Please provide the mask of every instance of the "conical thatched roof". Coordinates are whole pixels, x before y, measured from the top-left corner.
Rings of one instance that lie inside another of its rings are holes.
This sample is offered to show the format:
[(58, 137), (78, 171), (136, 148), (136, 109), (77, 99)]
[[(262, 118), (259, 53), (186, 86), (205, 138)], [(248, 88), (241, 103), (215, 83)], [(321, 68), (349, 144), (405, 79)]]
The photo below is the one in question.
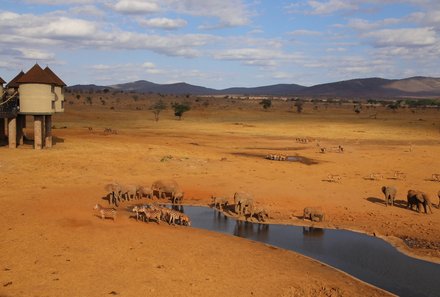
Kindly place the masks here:
[(53, 78), (46, 72), (37, 64), (36, 63), (33, 67), (20, 78), (17, 81), (18, 84), (30, 83), (41, 84), (56, 84)]
[(66, 84), (47, 66), (44, 70), (49, 76), (51, 76), (56, 86), (61, 86), (61, 87), (66, 86)]
[(17, 74), (17, 76), (12, 79), (6, 86), (6, 88), (18, 88), (19, 86), (17, 82), (17, 80), (21, 78), (24, 74), (24, 73), (22, 70), (21, 72)]
[(6, 83), (0, 76), (0, 84), (2, 84)]

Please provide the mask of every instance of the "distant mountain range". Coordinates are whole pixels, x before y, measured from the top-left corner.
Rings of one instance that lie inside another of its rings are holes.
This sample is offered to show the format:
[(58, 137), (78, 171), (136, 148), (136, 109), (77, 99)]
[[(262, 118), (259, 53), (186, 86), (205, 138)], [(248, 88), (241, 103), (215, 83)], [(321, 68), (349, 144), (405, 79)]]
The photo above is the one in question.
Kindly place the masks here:
[(424, 77), (410, 77), (412, 78), (398, 79), (394, 80), (379, 78), (370, 78), (356, 79), (316, 85), (309, 87), (293, 84), (280, 84), (248, 88), (237, 87), (219, 90), (184, 83), (164, 84), (158, 84), (143, 80), (127, 83), (107, 86), (87, 85), (75, 85), (68, 88), (74, 91), (85, 90), (119, 90), (128, 92), (173, 94), (180, 95), (184, 94), (201, 95), (233, 95), (290, 96), (331, 97), (362, 97), (366, 98), (377, 97), (383, 98), (409, 96), (413, 97), (430, 96), (440, 96), (440, 78)]

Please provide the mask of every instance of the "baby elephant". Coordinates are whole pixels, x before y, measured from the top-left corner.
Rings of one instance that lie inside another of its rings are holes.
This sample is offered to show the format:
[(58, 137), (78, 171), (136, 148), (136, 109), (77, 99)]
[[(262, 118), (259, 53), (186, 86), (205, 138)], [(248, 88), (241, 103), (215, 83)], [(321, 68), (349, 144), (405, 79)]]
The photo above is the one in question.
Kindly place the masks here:
[(414, 205), (416, 205), (419, 213), (421, 212), (422, 206), (423, 206), (425, 213), (428, 213), (428, 209), (430, 213), (432, 213), (431, 202), (429, 197), (426, 193), (416, 190), (409, 190), (407, 196), (407, 208), (412, 210)]
[(324, 221), (325, 215), (321, 208), (319, 207), (307, 207), (305, 208), (304, 209), (303, 216), (303, 220), (308, 219), (315, 222), (320, 222)]
[(385, 203), (387, 207), (389, 203), (392, 207), (393, 206), (395, 197), (397, 192), (396, 188), (395, 187), (387, 186), (383, 186), (381, 189), (383, 193), (385, 196)]

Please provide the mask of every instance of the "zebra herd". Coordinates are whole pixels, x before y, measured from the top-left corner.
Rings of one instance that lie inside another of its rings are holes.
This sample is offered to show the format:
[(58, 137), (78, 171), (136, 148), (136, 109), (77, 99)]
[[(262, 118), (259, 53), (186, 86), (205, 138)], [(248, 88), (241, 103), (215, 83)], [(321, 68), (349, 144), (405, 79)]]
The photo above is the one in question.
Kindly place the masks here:
[(154, 221), (158, 224), (162, 221), (164, 221), (171, 225), (177, 224), (187, 226), (191, 226), (191, 221), (189, 217), (185, 214), (179, 211), (165, 207), (153, 204), (138, 206), (134, 206), (132, 210), (136, 215), (137, 222), (140, 219), (145, 222)]

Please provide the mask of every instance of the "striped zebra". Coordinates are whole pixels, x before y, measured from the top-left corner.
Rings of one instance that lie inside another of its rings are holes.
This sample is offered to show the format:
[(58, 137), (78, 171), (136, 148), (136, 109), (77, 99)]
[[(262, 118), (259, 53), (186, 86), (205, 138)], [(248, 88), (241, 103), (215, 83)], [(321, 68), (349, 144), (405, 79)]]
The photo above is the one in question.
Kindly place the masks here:
[(149, 209), (145, 208), (143, 209), (145, 216), (145, 218), (147, 223), (151, 220), (157, 221), (155, 222), (158, 224), (160, 224), (160, 222), (162, 214), (160, 210), (153, 209)]
[(181, 213), (180, 217), (180, 221), (181, 225), (187, 226), (191, 226), (191, 221), (189, 217), (185, 214)]
[(117, 212), (116, 209), (112, 208), (107, 208), (103, 207), (99, 204), (96, 204), (93, 209), (98, 211), (101, 217), (101, 219), (110, 218), (112, 218), (114, 222), (116, 217)]

